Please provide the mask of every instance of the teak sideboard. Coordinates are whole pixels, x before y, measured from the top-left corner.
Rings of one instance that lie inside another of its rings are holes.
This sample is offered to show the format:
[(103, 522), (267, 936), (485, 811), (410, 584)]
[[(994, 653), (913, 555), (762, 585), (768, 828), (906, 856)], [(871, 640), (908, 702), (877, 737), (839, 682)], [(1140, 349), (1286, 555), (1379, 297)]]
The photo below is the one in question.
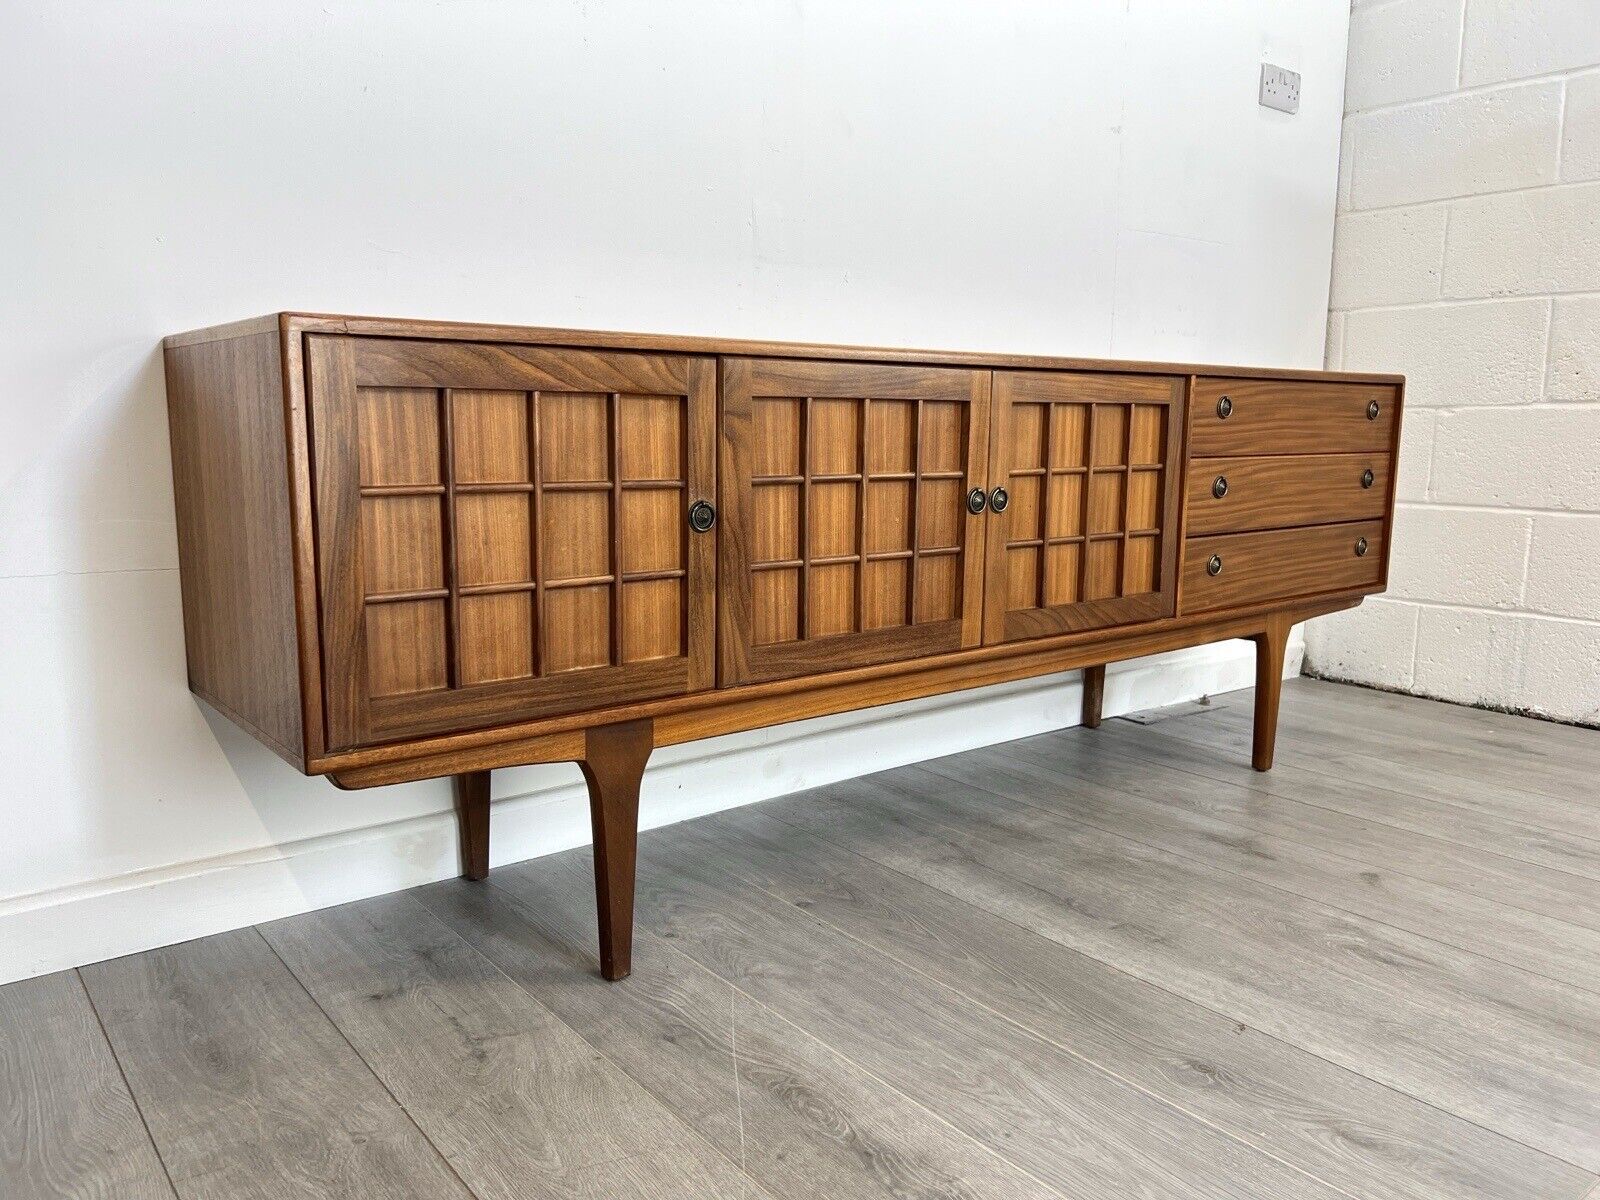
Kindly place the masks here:
[(491, 769), (554, 760), (580, 763), (592, 802), (601, 971), (612, 980), (629, 973), (639, 782), (653, 747), (1051, 672), (1085, 668), (1084, 723), (1098, 724), (1105, 663), (1202, 643), (1248, 637), (1258, 647), (1253, 765), (1271, 767), (1285, 642), (1294, 622), (1354, 605), (1386, 585), (1403, 377), (773, 343), (284, 313), (166, 339), (165, 354), (190, 688), (301, 770), (352, 788), (453, 775), (466, 877), (487, 873)]

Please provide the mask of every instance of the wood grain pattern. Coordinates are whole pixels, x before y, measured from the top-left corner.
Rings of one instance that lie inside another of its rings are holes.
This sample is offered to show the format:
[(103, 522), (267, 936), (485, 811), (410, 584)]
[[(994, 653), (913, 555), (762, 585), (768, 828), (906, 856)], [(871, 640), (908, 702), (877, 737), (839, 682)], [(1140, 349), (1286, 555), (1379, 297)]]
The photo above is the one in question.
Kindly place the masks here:
[(470, 1197), (467, 1189), (253, 928), (83, 968), (83, 979), (180, 1196), (283, 1197)]
[[(1390, 503), (1390, 460), (1387, 453), (1197, 458), (1190, 465), (1188, 490), (1188, 531), (1190, 536), (1382, 518)], [(1364, 473), (1371, 471), (1371, 484), (1364, 484)]]
[(1330, 371), (1102, 360), (1071, 357), (754, 340), (445, 321), (311, 313), (292, 311), (171, 335), (164, 342), (169, 346), (197, 344), (281, 326), (292, 335), (321, 332), (388, 338), (423, 338), (554, 346), (570, 346), (664, 353), (886, 362), (1087, 371), (1118, 370), (1133, 373), (1222, 375), (1245, 377), (1317, 380), (1331, 379), (1399, 383), (1401, 375), (1372, 373), (1338, 373)]
[[(1189, 1111), (1224, 1132), (1349, 1193), (1373, 1200), (1428, 1200), (1570, 1194), (1582, 1173), (1461, 1120), (1047, 939), (1007, 918), (901, 874), (753, 806), (678, 826), (659, 837), (679, 853), (712, 862), (882, 954), (895, 969), (921, 973), (1145, 1091)], [(1060, 788), (1050, 774), (995, 773), (1005, 790), (1035, 804), (1051, 804)], [(962, 775), (984, 779), (999, 766), (1017, 765), (1001, 746), (935, 763), (971, 765)], [(1192, 835), (1183, 840), (1187, 853), (1204, 855), (1209, 841)], [(1126, 798), (1112, 793), (1094, 811), (1117, 811)], [(1093, 788), (1072, 795), (1092, 805)]]
[[(1380, 582), (1384, 561), (1385, 522), (1366, 522), (1189, 538), (1184, 542), (1184, 612), (1192, 613), (1278, 597), (1295, 597), (1350, 588), (1371, 587)], [(1220, 569), (1212, 575), (1213, 561)], [(1364, 541), (1364, 555), (1357, 548)]]
[(479, 1200), (520, 1200), (525, 1197), (634, 1197), (667, 1183), (656, 1177), (658, 1155), (684, 1156), (685, 1168), (674, 1196), (743, 1197), (748, 1179), (570, 1029), (410, 897), (395, 895), (268, 924), (262, 933)]
[(988, 373), (931, 368), (735, 359), (722, 363), (720, 594), (721, 682), (727, 686), (930, 655), (980, 642), (983, 598), (983, 524), (965, 508), (967, 491), (984, 486), (989, 424)]
[(635, 939), (637, 985), (607, 989), (589, 973), (588, 865), (581, 853), (552, 856), (500, 872), (490, 890), (438, 885), (414, 893), (447, 923), (723, 1153), (740, 1160), (775, 1198), (805, 1200), (821, 1195), (864, 1199), (892, 1195), (995, 1195), (1043, 1199), (1057, 1194), (954, 1130), (911, 1098), (891, 1088), (825, 1044), (805, 1034), (646, 930)]
[(305, 768), (293, 549), (296, 514), (292, 510), (282, 371), (277, 335), (269, 331), (231, 339), (169, 347), (164, 355), (189, 687), (294, 765)]
[(0, 1195), (25, 1200), (74, 1197), (83, 1200), (170, 1200), (175, 1195), (76, 972), (64, 972), (0, 986)]
[(1594, 1074), (1600, 1061), (1599, 995), (1540, 978), (1283, 892), (969, 785), (951, 790), (921, 768), (904, 768), (862, 784), (775, 803), (775, 815), (1017, 922), (1083, 953), (1557, 1159), (1593, 1170), (1600, 1160)]
[(1158, 619), (1174, 612), (1177, 587), (1177, 535), (1183, 438), (1183, 380), (1125, 375), (995, 372), (989, 475), (1011, 493), (1005, 513), (991, 514), (986, 553), (985, 641), (992, 644), (1103, 626)]
[[(1196, 378), (1191, 392), (1189, 450), (1195, 456), (1322, 454), (1336, 452), (1392, 453), (1399, 406), (1397, 388), (1331, 379), (1315, 382), (1293, 382), (1239, 378)], [(1378, 405), (1377, 417), (1368, 419), (1369, 405)], [(1230, 408), (1227, 417), (1222, 416), (1223, 407)], [(1219, 407), (1225, 396), (1230, 404)]]
[(324, 635), (334, 688), (328, 712), (334, 745), (345, 746), (601, 704), (606, 697), (643, 698), (708, 686), (713, 676), (714, 546), (688, 531), (686, 512), (694, 499), (714, 496), (714, 367), (703, 360), (519, 347), (310, 338), (311, 405), (316, 428)]
[(1253, 768), (1260, 772), (1268, 771), (1273, 767), (1287, 640), (1293, 623), (1283, 614), (1274, 614), (1268, 618), (1265, 629), (1255, 636), (1255, 678), (1251, 760)]

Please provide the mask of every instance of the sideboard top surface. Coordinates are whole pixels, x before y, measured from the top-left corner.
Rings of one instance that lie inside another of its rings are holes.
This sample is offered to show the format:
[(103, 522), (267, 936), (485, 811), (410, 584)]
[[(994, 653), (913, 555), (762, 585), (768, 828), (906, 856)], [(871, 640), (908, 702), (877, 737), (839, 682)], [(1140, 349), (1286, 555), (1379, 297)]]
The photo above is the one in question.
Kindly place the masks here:
[(1302, 380), (1333, 380), (1399, 385), (1405, 381), (1402, 374), (1346, 372), (997, 353), (895, 348), (568, 329), (510, 325), (292, 312), (281, 312), (257, 318), (175, 334), (164, 339), (164, 346), (171, 348), (275, 331), (288, 335), (323, 333), (446, 340), (465, 340), (704, 355), (868, 361), (1000, 368), (1195, 375)]

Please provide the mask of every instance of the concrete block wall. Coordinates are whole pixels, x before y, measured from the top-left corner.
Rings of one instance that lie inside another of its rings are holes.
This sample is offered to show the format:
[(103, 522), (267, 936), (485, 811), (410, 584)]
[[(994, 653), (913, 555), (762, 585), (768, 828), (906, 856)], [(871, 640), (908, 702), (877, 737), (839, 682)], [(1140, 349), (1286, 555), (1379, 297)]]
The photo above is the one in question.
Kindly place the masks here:
[(1592, 0), (1355, 0), (1351, 20), (1327, 350), (1330, 367), (1404, 371), (1409, 381), (1390, 592), (1356, 610), (1311, 622), (1306, 635), (1308, 672), (1465, 702), (1529, 711), (1563, 720), (1600, 724), (1600, 7)]

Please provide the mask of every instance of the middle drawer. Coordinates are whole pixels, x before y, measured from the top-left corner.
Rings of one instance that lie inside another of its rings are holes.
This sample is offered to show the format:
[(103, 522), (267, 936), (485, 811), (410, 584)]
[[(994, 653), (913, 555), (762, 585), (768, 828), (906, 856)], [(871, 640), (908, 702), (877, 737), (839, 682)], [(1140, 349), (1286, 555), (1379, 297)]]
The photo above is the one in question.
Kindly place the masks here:
[(1381, 517), (1386, 513), (1390, 471), (1390, 455), (1377, 453), (1194, 458), (1188, 476), (1187, 531), (1190, 536), (1329, 523)]

